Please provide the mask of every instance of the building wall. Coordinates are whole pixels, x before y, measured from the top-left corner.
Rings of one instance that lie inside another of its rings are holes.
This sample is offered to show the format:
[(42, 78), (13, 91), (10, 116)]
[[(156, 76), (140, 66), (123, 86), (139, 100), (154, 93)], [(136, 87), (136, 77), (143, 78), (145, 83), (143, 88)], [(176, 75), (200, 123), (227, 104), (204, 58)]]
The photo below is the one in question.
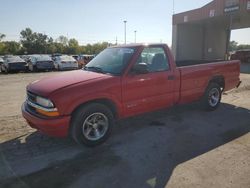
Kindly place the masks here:
[(203, 49), (203, 30), (201, 26), (199, 25), (185, 25), (187, 24), (181, 25), (182, 24), (174, 26), (173, 28), (173, 32), (174, 30), (175, 34), (173, 34), (173, 43), (172, 41), (173, 47), (173, 51), (175, 55), (176, 60), (190, 60), (190, 59), (194, 60), (198, 60), (202, 59)]
[(192, 59), (195, 60), (204, 59), (208, 60), (219, 59), (223, 59), (226, 57), (227, 47), (229, 43), (230, 39), (230, 29), (236, 29), (250, 27), (250, 8), (249, 6), (250, 0), (214, 0), (201, 8), (177, 14), (173, 16), (173, 34), (172, 47), (176, 60), (188, 60)]
[(226, 52), (227, 36), (228, 32), (222, 25), (221, 27), (214, 25), (206, 25), (205, 33), (204, 54), (204, 59), (212, 60), (215, 59), (224, 59), (225, 57)]
[(225, 57), (228, 31), (224, 25), (212, 24), (206, 23), (201, 24), (181, 24), (173, 26), (173, 31), (172, 50), (174, 54), (176, 60), (198, 60), (205, 59), (207, 60), (224, 59)]

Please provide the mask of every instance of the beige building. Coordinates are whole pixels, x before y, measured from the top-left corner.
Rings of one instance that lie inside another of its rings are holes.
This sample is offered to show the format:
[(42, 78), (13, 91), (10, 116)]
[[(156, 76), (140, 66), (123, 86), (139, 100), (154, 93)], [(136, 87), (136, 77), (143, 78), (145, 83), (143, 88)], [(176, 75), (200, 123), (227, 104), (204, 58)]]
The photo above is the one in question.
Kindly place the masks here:
[[(250, 27), (250, 0), (214, 0), (201, 8), (177, 14), (173, 15), (173, 28), (172, 49), (175, 56), (176, 60), (198, 60), (205, 59), (203, 60), (225, 59), (226, 57), (228, 47), (230, 39), (231, 30), (236, 29), (246, 28)], [(249, 36), (245, 37), (250, 37), (250, 33)]]

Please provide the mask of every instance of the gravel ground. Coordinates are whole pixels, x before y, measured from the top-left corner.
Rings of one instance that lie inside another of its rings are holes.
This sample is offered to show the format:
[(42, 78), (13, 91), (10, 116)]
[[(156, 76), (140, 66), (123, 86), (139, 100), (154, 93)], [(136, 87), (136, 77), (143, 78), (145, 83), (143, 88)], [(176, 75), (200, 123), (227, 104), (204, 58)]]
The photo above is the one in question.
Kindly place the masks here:
[(71, 140), (51, 138), (44, 135), (29, 127), (21, 115), (20, 107), (25, 98), (25, 88), (27, 84), (42, 77), (59, 73), (51, 72), (49, 73), (25, 73), (4, 75), (0, 73), (0, 155), (0, 187), (123, 187), (193, 187), (240, 187), (245, 188), (250, 187), (250, 132), (250, 74), (241, 74), (242, 85), (237, 90), (233, 90), (223, 95), (222, 103), (219, 109), (213, 112), (203, 112), (197, 104), (184, 105), (132, 118), (118, 122), (111, 138), (104, 144), (93, 149), (75, 145)]

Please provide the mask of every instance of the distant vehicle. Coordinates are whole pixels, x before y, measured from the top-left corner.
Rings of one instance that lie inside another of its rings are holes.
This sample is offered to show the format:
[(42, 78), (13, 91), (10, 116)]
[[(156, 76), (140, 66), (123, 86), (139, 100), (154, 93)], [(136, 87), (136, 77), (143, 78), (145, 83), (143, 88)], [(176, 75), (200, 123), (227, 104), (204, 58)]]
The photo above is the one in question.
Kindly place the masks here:
[(61, 56), (64, 54), (59, 53), (55, 53), (50, 56), (54, 57)]
[(48, 70), (53, 70), (54, 68), (54, 64), (52, 58), (48, 55), (30, 55), (28, 61), (28, 67), (30, 71)]
[(22, 56), (18, 56), (20, 57), (27, 62), (28, 62), (29, 58), (29, 55), (20, 55)]
[(56, 56), (54, 60), (54, 63), (55, 69), (60, 70), (69, 70), (78, 69), (78, 64), (76, 60), (71, 56), (66, 55), (62, 55), (60, 56)]
[(244, 50), (239, 50), (232, 54), (230, 59), (233, 60), (239, 60), (244, 63), (250, 63), (250, 49), (246, 49)]
[(4, 59), (4, 61), (2, 65), (1, 66), (1, 72), (5, 72), (6, 73), (10, 72), (14, 71), (12, 72), (21, 71), (26, 71), (27, 69), (27, 64), (23, 59), (18, 56), (5, 56)]
[(58, 53), (53, 53), (55, 54), (51, 54), (52, 60), (55, 61), (55, 58), (59, 56), (62, 56), (62, 54)]
[(79, 68), (81, 68), (88, 64), (95, 56), (96, 55), (79, 55), (78, 60), (78, 64)]
[(0, 67), (2, 65), (4, 61), (2, 57), (0, 57)]
[(79, 58), (79, 56), (78, 55), (71, 55), (77, 62)]

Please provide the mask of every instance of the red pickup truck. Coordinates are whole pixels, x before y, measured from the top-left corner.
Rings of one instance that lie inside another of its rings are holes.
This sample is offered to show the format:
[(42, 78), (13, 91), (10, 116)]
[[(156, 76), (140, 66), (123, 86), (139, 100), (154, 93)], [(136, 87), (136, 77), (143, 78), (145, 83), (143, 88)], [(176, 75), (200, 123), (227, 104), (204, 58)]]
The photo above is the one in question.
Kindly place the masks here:
[(115, 120), (172, 106), (178, 104), (182, 104), (200, 100), (207, 110), (214, 110), (219, 106), (222, 92), (235, 88), (241, 83), (239, 77), (240, 63), (238, 60), (230, 61), (181, 61), (175, 62), (170, 50), (167, 45), (161, 44), (144, 45), (142, 44), (134, 44), (107, 48), (91, 61), (81, 70), (66, 72), (39, 80), (32, 83), (27, 86), (27, 99), (22, 106), (22, 112), (23, 116), (31, 126), (51, 136), (63, 137), (70, 136), (78, 143), (90, 146), (94, 146), (103, 142), (109, 137)]

